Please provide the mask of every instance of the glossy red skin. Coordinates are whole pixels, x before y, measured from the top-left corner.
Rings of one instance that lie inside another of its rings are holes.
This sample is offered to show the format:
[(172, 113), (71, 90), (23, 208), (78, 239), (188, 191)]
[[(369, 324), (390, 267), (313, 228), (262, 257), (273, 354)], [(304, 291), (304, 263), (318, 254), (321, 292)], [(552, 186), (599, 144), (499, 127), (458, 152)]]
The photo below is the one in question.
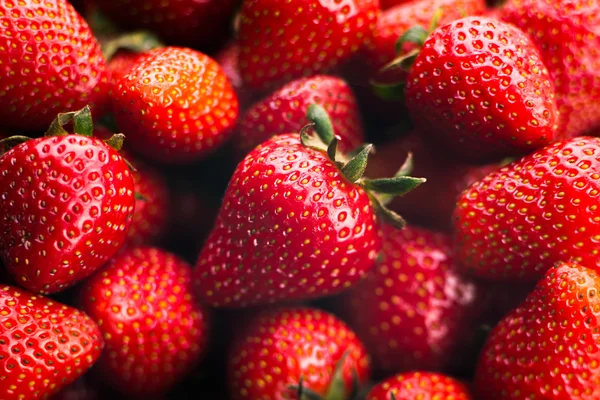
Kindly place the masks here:
[(237, 95), (240, 103), (240, 107), (243, 111), (248, 108), (256, 98), (256, 92), (253, 91), (244, 84), (239, 66), (239, 59), (240, 47), (238, 41), (233, 41), (223, 47), (215, 56), (215, 61), (220, 65)]
[(0, 244), (2, 260), (17, 282), (28, 290), (45, 294), (58, 292), (87, 277), (112, 257), (125, 242), (134, 211), (134, 183), (128, 167), (121, 156), (99, 139), (77, 135), (32, 139), (12, 149), (0, 158)]
[(238, 116), (238, 102), (237, 97), (222, 69), (213, 59), (199, 52), (189, 49), (174, 47), (163, 47), (144, 53), (131, 68), (127, 74), (117, 82), (113, 95), (113, 108), (117, 125), (121, 131), (126, 132), (129, 145), (137, 152), (156, 161), (177, 164), (194, 162), (212, 153), (226, 141), (231, 135)]
[(371, 39), (379, 11), (379, 0), (303, 0), (292, 2), (284, 0), (244, 0), (240, 13), (239, 42), (241, 47), (240, 58), (240, 69), (245, 83), (250, 87), (257, 89), (272, 88), (297, 78), (326, 72), (333, 69), (346, 61)]
[(128, 395), (145, 395), (161, 393), (171, 388), (186, 376), (198, 362), (207, 344), (208, 331), (207, 311), (198, 305), (192, 294), (191, 267), (174, 255), (155, 248), (141, 247), (128, 250), (112, 260), (107, 267), (87, 281), (82, 288), (81, 303), (83, 308), (99, 325), (106, 342), (105, 356), (98, 361), (98, 371), (109, 384)]
[(531, 154), (487, 176), (474, 184), (460, 196), (454, 216), (455, 236), (458, 259), (468, 272), (484, 278), (517, 282), (532, 282), (538, 280), (554, 263), (568, 258), (594, 268), (600, 267), (600, 260), (596, 255), (600, 238), (600, 215), (597, 202), (600, 191), (600, 138), (581, 137), (559, 142)]
[(0, 125), (7, 128), (31, 131), (46, 129), (58, 113), (81, 108), (87, 104), (94, 108), (107, 101), (107, 80), (106, 65), (99, 46), (88, 25), (66, 0), (47, 2), (32, 0), (23, 1), (3, 1), (0, 5), (0, 20), (3, 25), (0, 36)]
[(119, 51), (109, 61), (107, 66), (110, 74), (111, 90), (115, 89), (117, 84), (122, 78), (126, 76), (130, 69), (134, 66), (136, 62), (141, 56), (141, 54), (127, 51)]
[(410, 221), (429, 228), (450, 232), (452, 228), (452, 216), (457, 200), (463, 191), (472, 184), (500, 167), (500, 164), (472, 165), (439, 154), (445, 149), (436, 149), (431, 142), (427, 147), (421, 133), (415, 131), (406, 136), (377, 147), (377, 151), (370, 157), (366, 175), (371, 178), (382, 178), (392, 176), (396, 173), (398, 163), (407, 157), (409, 152), (413, 154), (414, 166), (411, 176), (427, 178), (427, 182), (405, 195), (394, 198), (388, 206)]
[(298, 400), (298, 395), (289, 389), (289, 385), (297, 385), (302, 377), (304, 387), (313, 391), (322, 396), (326, 393), (337, 365), (346, 352), (346, 357), (342, 369), (343, 379), (348, 393), (352, 387), (352, 370), (356, 372), (359, 385), (363, 385), (368, 381), (370, 372), (369, 357), (363, 345), (353, 332), (340, 320), (324, 311), (308, 308), (285, 308), (277, 310), (267, 311), (253, 318), (233, 343), (228, 359), (228, 384), (231, 400), (268, 398), (275, 400)]
[(251, 152), (238, 166), (228, 186), (216, 223), (199, 256), (195, 273), (197, 293), (204, 302), (213, 306), (240, 307), (272, 303), (283, 300), (291, 301), (315, 298), (339, 292), (357, 282), (373, 265), (381, 246), (375, 213), (366, 192), (359, 186), (348, 181), (323, 151), (312, 149), (301, 144), (299, 134), (283, 134), (268, 140)]
[[(429, 28), (436, 12), (439, 8), (441, 14), (437, 26), (441, 26), (466, 16), (482, 14), (485, 9), (485, 2), (481, 0), (417, 0), (413, 1), (395, 1), (396, 6), (383, 12), (377, 22), (377, 26), (374, 32), (372, 41), (366, 45), (364, 59), (372, 69), (374, 75), (378, 70), (398, 56), (395, 50), (395, 43), (411, 28), (418, 25), (426, 29)], [(404, 47), (404, 51), (409, 51), (415, 45), (408, 45)]]
[(3, 285), (0, 289), (0, 313), (1, 317), (0, 332), (0, 399), (45, 399), (56, 393), (82, 375), (99, 357), (103, 347), (103, 341), (98, 327), (88, 316), (76, 309), (66, 306), (44, 297), (30, 293), (20, 288)]
[(392, 400), (394, 395), (396, 400), (469, 400), (473, 399), (467, 387), (462, 383), (448, 376), (437, 373), (415, 371), (417, 372), (409, 372), (391, 377), (373, 387), (366, 397), (366, 400)]
[(226, 37), (228, 32), (231, 28), (231, 19), (237, 6), (241, 0), (134, 0), (95, 0), (99, 9), (120, 26), (129, 30), (145, 29), (157, 34), (169, 44), (198, 48), (212, 47)]
[(454, 261), (451, 236), (410, 226), (400, 230), (385, 224), (383, 230), (383, 248), (376, 267), (367, 275), (366, 279), (347, 291), (338, 300), (344, 320), (350, 325), (364, 342), (373, 360), (373, 368), (385, 375), (392, 373), (416, 369), (441, 370), (449, 365), (454, 351), (467, 340), (475, 324), (472, 313), (476, 307), (477, 294), (475, 284), (459, 276)]
[(489, 161), (503, 157), (524, 154), (548, 144), (555, 138), (558, 118), (554, 94), (554, 86), (534, 44), (523, 32), (511, 25), (485, 17), (467, 17), (439, 28), (430, 35), (418, 55), (406, 81), (405, 102), (414, 123), (431, 140), (438, 141), (448, 148), (448, 152), (466, 161)]
[(136, 163), (136, 170), (133, 174), (135, 186), (135, 193), (144, 198), (135, 199), (135, 210), (131, 227), (128, 233), (128, 238), (127, 243), (130, 245), (148, 245), (158, 243), (165, 234), (169, 220), (170, 206), (170, 195), (166, 180), (162, 173), (157, 170), (146, 165)]
[(597, 311), (600, 306), (598, 295), (600, 288), (600, 278), (595, 270), (570, 263), (560, 263), (550, 269), (522, 305), (506, 317), (491, 333), (482, 352), (477, 368), (474, 386), (476, 393), (483, 399), (517, 399), (590, 400), (600, 398), (600, 372), (598, 368), (600, 361), (600, 335), (597, 329)]
[(560, 114), (559, 133), (566, 138), (589, 133), (595, 128), (600, 128), (600, 2), (596, 0), (589, 1), (575, 0), (511, 0), (500, 10), (503, 19), (519, 27), (530, 36), (537, 46), (555, 84), (557, 104)]
[(233, 141), (239, 152), (245, 155), (262, 142), (277, 134), (292, 132), (299, 132), (308, 122), (306, 118), (306, 111), (310, 104), (318, 104), (323, 106), (330, 116), (336, 134), (340, 139), (338, 147), (341, 152), (349, 152), (356, 148), (364, 142), (364, 133), (360, 113), (356, 99), (352, 90), (344, 80), (336, 77), (324, 75), (317, 75), (307, 78), (300, 78), (285, 85), (266, 98), (253, 105), (240, 120), (238, 140)]
[(409, 2), (411, 0), (380, 0), (380, 5), (382, 10), (385, 10), (391, 8), (395, 6)]

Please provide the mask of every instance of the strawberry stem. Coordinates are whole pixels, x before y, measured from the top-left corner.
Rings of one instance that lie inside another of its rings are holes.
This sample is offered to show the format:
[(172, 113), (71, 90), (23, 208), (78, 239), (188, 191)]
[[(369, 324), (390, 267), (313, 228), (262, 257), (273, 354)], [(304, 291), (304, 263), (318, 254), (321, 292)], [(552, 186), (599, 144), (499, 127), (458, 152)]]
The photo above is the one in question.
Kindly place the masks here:
[(105, 59), (109, 60), (120, 50), (128, 50), (135, 53), (141, 53), (164, 46), (164, 45), (152, 32), (140, 30), (142, 31), (130, 32), (108, 41), (103, 44), (102, 49)]
[(55, 136), (65, 136), (70, 133), (64, 129), (65, 125), (72, 123), (74, 133), (80, 135), (90, 137), (93, 135), (93, 124), (91, 112), (89, 106), (86, 106), (82, 109), (74, 112), (60, 113), (57, 116), (53, 121), (45, 134), (46, 137)]
[(108, 139), (104, 141), (107, 145), (113, 148), (114, 150), (119, 151), (122, 149), (125, 137), (125, 135), (121, 133), (117, 134), (114, 134)]

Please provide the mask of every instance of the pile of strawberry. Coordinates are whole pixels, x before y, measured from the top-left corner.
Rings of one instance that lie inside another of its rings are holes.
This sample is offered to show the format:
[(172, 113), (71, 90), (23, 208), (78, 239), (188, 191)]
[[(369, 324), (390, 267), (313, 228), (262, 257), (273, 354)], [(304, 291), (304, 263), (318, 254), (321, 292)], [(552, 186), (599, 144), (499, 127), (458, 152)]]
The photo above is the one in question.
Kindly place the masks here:
[(600, 400), (600, 137), (600, 38), (600, 0), (508, 0), (502, 4), (465, 0), (0, 0), (0, 400), (58, 399), (407, 400)]

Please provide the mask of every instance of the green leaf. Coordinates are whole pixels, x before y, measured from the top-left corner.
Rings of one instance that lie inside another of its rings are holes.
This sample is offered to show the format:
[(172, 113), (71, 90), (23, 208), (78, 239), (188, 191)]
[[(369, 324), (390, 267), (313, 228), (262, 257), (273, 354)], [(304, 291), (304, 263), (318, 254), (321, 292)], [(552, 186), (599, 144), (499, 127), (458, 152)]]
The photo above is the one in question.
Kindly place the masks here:
[(358, 181), (364, 174), (367, 165), (368, 157), (372, 149), (373, 145), (367, 144), (363, 150), (342, 167), (341, 171), (347, 179), (348, 179), (352, 182)]
[(6, 152), (22, 143), (27, 142), (25, 141), (31, 140), (31, 138), (26, 136), (14, 135), (16, 136), (11, 136), (7, 138), (0, 140), (0, 155), (2, 155)]
[(405, 82), (403, 81), (391, 83), (382, 83), (371, 80), (370, 84), (374, 93), (379, 97), (385, 100), (403, 100), (405, 91)]
[(419, 49), (414, 49), (409, 52), (402, 55), (396, 58), (384, 66), (379, 72), (385, 72), (391, 70), (398, 69), (402, 69), (408, 71), (412, 66), (419, 52)]
[(125, 135), (121, 133), (117, 134), (114, 134), (108, 139), (104, 141), (107, 145), (114, 149), (114, 150), (119, 151), (122, 149), (125, 138)]
[(331, 161), (336, 162), (337, 149), (338, 141), (336, 137), (334, 137), (330, 143), (327, 149), (327, 152), (329, 157)]
[(147, 202), (148, 200), (144, 195), (138, 192), (134, 192), (135, 200), (137, 200)]
[(427, 31), (426, 29), (419, 25), (417, 25), (412, 27), (407, 31), (396, 41), (395, 46), (395, 50), (397, 54), (400, 54), (405, 43), (413, 43), (421, 47), (422, 47), (430, 32)]
[(323, 142), (328, 146), (335, 137), (334, 130), (330, 117), (326, 110), (321, 106), (317, 104), (310, 104), (307, 111), (307, 120), (315, 124), (315, 130), (317, 134)]
[(398, 229), (402, 229), (406, 226), (406, 222), (400, 215), (389, 209), (383, 205), (377, 196), (370, 194), (370, 198), (376, 210), (379, 215), (385, 222), (390, 224)]
[[(429, 33), (432, 33), (438, 26), (441, 19), (443, 15), (443, 9), (439, 6), (435, 11), (429, 27)], [(458, 8), (459, 14), (460, 12), (463, 18), (467, 16), (464, 12), (464, 10), (460, 8)]]
[(337, 363), (337, 364), (325, 397), (326, 400), (345, 400), (348, 396), (343, 375), (343, 369), (346, 359), (348, 355), (349, 351), (346, 351)]
[(304, 378), (301, 376), (299, 380), (298, 385), (293, 385), (289, 386), (289, 389), (295, 391), (296, 395), (299, 400), (322, 400), (318, 394), (313, 391), (309, 389), (304, 387)]
[(160, 41), (156, 35), (149, 31), (141, 30), (124, 34), (114, 39), (108, 41), (101, 47), (106, 60), (110, 60), (121, 49), (130, 51), (136, 53), (142, 53), (160, 47), (164, 47), (164, 44)]
[(397, 172), (396, 171), (395, 177), (406, 176), (410, 175), (412, 172), (414, 166), (413, 157), (413, 153), (409, 152), (403, 164)]
[(45, 134), (46, 137), (53, 136), (64, 136), (70, 134), (64, 128), (64, 126), (72, 122), (74, 134), (91, 137), (93, 134), (93, 124), (91, 112), (89, 106), (86, 106), (82, 109), (74, 112), (60, 113), (57, 116), (53, 121)]
[(394, 393), (392, 391), (390, 394), (390, 400), (396, 400), (396, 397)]
[(406, 176), (396, 176), (391, 178), (384, 178), (369, 180), (364, 180), (363, 185), (369, 191), (397, 196), (404, 195), (417, 187), (427, 180), (424, 178), (417, 178)]

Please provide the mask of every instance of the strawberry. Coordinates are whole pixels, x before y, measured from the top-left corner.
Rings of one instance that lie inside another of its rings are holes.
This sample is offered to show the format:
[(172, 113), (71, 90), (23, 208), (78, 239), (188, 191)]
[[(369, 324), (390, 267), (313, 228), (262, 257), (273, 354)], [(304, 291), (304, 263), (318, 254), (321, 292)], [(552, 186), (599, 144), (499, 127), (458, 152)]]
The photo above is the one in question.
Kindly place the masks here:
[(32, 294), (17, 287), (3, 286), (0, 290), (0, 367), (0, 399), (45, 399), (59, 391), (82, 375), (99, 357), (103, 347), (103, 342), (98, 327), (88, 316), (73, 308), (57, 303), (50, 299)]
[(111, 90), (114, 90), (116, 88), (116, 84), (124, 77), (125, 77), (130, 70), (141, 56), (141, 54), (135, 52), (127, 51), (119, 51), (112, 57), (108, 63), (108, 69), (110, 74), (111, 84)]
[(525, 153), (548, 144), (555, 138), (558, 116), (554, 96), (554, 88), (547, 71), (534, 44), (525, 33), (511, 25), (484, 17), (467, 17), (438, 28), (427, 38), (407, 76), (405, 93), (406, 103), (415, 125), (433, 140), (439, 141), (451, 152), (465, 160), (472, 161), (490, 160)]
[(229, 369), (228, 384), (231, 399), (290, 399), (321, 398), (345, 400), (350, 398), (351, 392), (367, 382), (369, 375), (369, 357), (363, 345), (353, 332), (341, 321), (332, 315), (320, 310), (308, 308), (282, 308), (264, 312), (252, 319), (233, 343), (228, 360)]
[(114, 258), (101, 272), (91, 277), (84, 285), (81, 292), (81, 303), (83, 308), (99, 325), (106, 342), (106, 354), (98, 363), (99, 372), (107, 382), (125, 394), (140, 396), (164, 392), (176, 384), (195, 366), (206, 346), (207, 330), (207, 312), (196, 303), (191, 290), (191, 267), (174, 255), (156, 248), (133, 248)]
[(380, 0), (380, 3), (381, 9), (386, 10), (398, 5), (407, 3), (411, 1), (412, 0)]
[(587, 1), (577, 0), (510, 0), (500, 11), (503, 19), (519, 27), (530, 36), (539, 49), (542, 57), (555, 85), (557, 106), (560, 113), (559, 131), (562, 137), (571, 137), (589, 133), (595, 128), (600, 128), (600, 2), (596, 0)]
[[(481, 0), (416, 0), (406, 2), (394, 1), (399, 4), (383, 12), (377, 23), (372, 40), (365, 48), (363, 59), (376, 71), (393, 60), (396, 56), (396, 42), (415, 25), (427, 28), (431, 26), (433, 22), (443, 25), (466, 16), (481, 14), (485, 9), (485, 2)], [(402, 48), (407, 51), (413, 46), (407, 45)], [(440, 17), (435, 21), (437, 12)]]
[(239, 130), (239, 140), (233, 142), (240, 152), (246, 154), (255, 147), (273, 135), (298, 131), (306, 124), (305, 111), (309, 105), (313, 103), (322, 105), (329, 114), (336, 131), (339, 135), (339, 149), (344, 152), (350, 152), (363, 142), (364, 136), (360, 114), (356, 100), (351, 88), (342, 79), (324, 75), (317, 75), (312, 77), (299, 79), (286, 84), (266, 98), (252, 106), (241, 119)]
[(277, 86), (297, 78), (326, 72), (337, 67), (349, 59), (366, 43), (370, 41), (378, 16), (379, 0), (358, 0), (322, 1), (300, 0), (295, 2), (278, 0), (248, 0), (243, 2), (240, 14), (239, 39), (241, 49), (240, 56), (240, 67), (244, 81), (250, 88), (261, 89)]
[(456, 202), (462, 191), (478, 180), (500, 167), (499, 163), (480, 166), (470, 165), (442, 155), (442, 151), (426, 145), (423, 135), (419, 132), (415, 131), (408, 135), (394, 140), (379, 147), (367, 167), (366, 175), (373, 178), (388, 176), (393, 173), (395, 160), (402, 159), (412, 153), (414, 160), (413, 174), (424, 177), (428, 180), (427, 184), (417, 188), (408, 195), (395, 198), (388, 206), (406, 217), (408, 221), (444, 231), (451, 231), (452, 217)]
[(103, 105), (107, 91), (107, 79), (106, 66), (99, 46), (88, 25), (66, 0), (47, 1), (33, 0), (5, 0), (0, 3), (0, 14), (3, 26), (0, 35), (0, 123), (5, 127), (30, 131), (41, 130), (48, 126), (57, 113), (80, 108), (88, 104), (93, 107)]
[(236, 7), (240, 0), (146, 0), (97, 0), (95, 3), (99, 9), (120, 26), (127, 29), (141, 29), (157, 33), (163, 39), (170, 44), (195, 47), (212, 47), (221, 42), (228, 32), (230, 26), (230, 22)]
[(240, 109), (245, 111), (253, 102), (257, 100), (257, 93), (246, 86), (241, 76), (241, 72), (239, 66), (239, 55), (240, 49), (239, 44), (237, 41), (231, 42), (225, 46), (215, 55), (215, 59), (223, 70), (235, 92), (238, 98)]
[(600, 289), (600, 278), (595, 270), (572, 263), (561, 262), (548, 270), (535, 289), (519, 307), (503, 319), (489, 336), (478, 363), (474, 387), (480, 399), (554, 399), (558, 400), (577, 399), (600, 399), (600, 374), (598, 367), (600, 360), (600, 336), (597, 325), (597, 311), (600, 307), (598, 296)]
[[(125, 241), (134, 211), (134, 183), (127, 164), (117, 151), (104, 142), (92, 136), (91, 112), (87, 107), (79, 111), (59, 115), (48, 132), (48, 136), (26, 141), (7, 152), (0, 159), (0, 255), (4, 263), (19, 284), (29, 290), (42, 293), (55, 293), (85, 278), (101, 266), (116, 253)], [(73, 120), (75, 134), (69, 135), (60, 125)]]
[(113, 98), (113, 107), (118, 128), (127, 133), (129, 143), (136, 151), (148, 157), (167, 163), (187, 163), (192, 162), (212, 152), (226, 141), (230, 136), (238, 114), (238, 103), (236, 95), (222, 70), (216, 62), (204, 54), (189, 49), (174, 47), (166, 47), (148, 51), (138, 58), (127, 74), (116, 83)]
[(596, 200), (600, 193), (600, 138), (581, 137), (559, 142), (539, 150), (492, 173), (474, 184), (461, 195), (455, 211), (455, 237), (457, 244), (457, 256), (462, 265), (475, 275), (486, 278), (525, 282), (538, 280), (555, 262), (571, 259), (592, 267), (600, 267), (600, 260), (597, 256), (600, 237), (600, 214)]
[(376, 385), (366, 396), (366, 400), (469, 400), (473, 399), (468, 389), (464, 384), (448, 376), (437, 373), (416, 371), (394, 376)]
[(169, 220), (170, 196), (165, 178), (158, 170), (138, 162), (135, 162), (136, 170), (133, 174), (135, 186), (135, 193), (139, 195), (135, 202), (135, 210), (132, 223), (128, 235), (127, 243), (133, 245), (150, 244), (156, 243), (164, 236)]
[[(308, 136), (306, 132), (299, 134), (286, 133), (269, 139), (252, 151), (238, 166), (231, 179), (214, 227), (199, 256), (195, 273), (197, 292), (204, 301), (213, 306), (242, 307), (271, 303), (282, 300), (293, 301), (319, 297), (339, 292), (357, 282), (373, 265), (381, 244), (375, 212), (380, 210), (398, 225), (403, 225), (400, 217), (389, 213), (364, 189), (378, 190), (393, 194), (401, 194), (420, 184), (424, 180), (403, 176), (375, 181), (361, 180), (371, 146), (367, 146), (354, 158), (346, 164), (336, 158), (334, 134), (327, 114), (321, 106), (313, 104), (309, 107), (308, 118), (314, 125), (323, 143)], [(318, 146), (322, 144), (330, 145), (326, 152)]]
[(384, 225), (383, 230), (383, 249), (377, 264), (364, 280), (343, 294), (338, 300), (342, 316), (364, 342), (373, 359), (373, 368), (385, 374), (414, 369), (440, 370), (448, 366), (454, 351), (468, 336), (469, 331), (474, 325), (472, 318), (477, 293), (474, 283), (460, 277), (455, 266), (450, 237), (444, 234), (410, 226), (400, 230)]

